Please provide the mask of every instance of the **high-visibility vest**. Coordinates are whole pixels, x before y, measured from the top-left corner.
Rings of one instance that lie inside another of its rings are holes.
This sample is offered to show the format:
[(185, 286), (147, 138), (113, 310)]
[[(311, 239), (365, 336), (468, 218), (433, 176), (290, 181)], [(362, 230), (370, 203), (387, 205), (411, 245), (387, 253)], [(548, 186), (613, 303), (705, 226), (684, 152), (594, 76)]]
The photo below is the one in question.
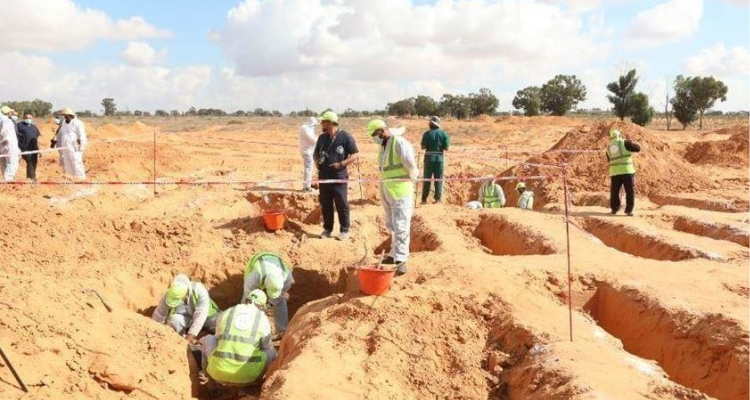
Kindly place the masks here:
[(500, 203), (499, 193), (496, 186), (494, 182), (487, 182), (482, 186), (482, 190), (483, 200), (482, 202), (483, 208), (500, 208), (504, 205)]
[(291, 273), (291, 269), (285, 264), (280, 256), (271, 252), (263, 252), (257, 254), (248, 261), (245, 272), (245, 281), (250, 274), (256, 271), (260, 274), (260, 289), (265, 291), (265, 280), (268, 275), (267, 262), (262, 262), (264, 259), (273, 258), (277, 259), (282, 268), (282, 275), (285, 282)]
[(219, 382), (239, 385), (250, 384), (256, 381), (261, 375), (268, 360), (267, 354), (260, 349), (261, 339), (271, 332), (262, 332), (261, 321), (263, 313), (254, 306), (247, 304), (241, 304), (229, 309), (220, 316), (216, 328), (217, 347), (212, 351), (208, 358), (207, 373), (215, 380)]
[[(198, 305), (198, 297), (196, 289), (196, 282), (191, 282), (191, 290), (192, 294), (189, 298), (188, 301), (192, 303), (192, 309), (195, 310)], [(209, 307), (208, 318), (209, 318), (217, 314), (220, 310), (213, 300), (209, 298)], [(171, 316), (179, 305), (177, 307), (169, 308), (168, 316)]]
[(533, 196), (534, 196), (533, 192), (527, 190), (522, 193), (518, 200), (517, 204), (518, 208), (529, 210), (533, 209), (533, 200), (534, 200)]
[[(381, 158), (381, 175), (384, 180), (393, 179), (410, 179), (409, 174), (396, 150), (396, 143), (398, 136), (392, 136), (388, 141), (384, 149), (385, 157)], [(411, 181), (398, 181), (394, 182), (384, 181), (383, 184), (385, 188), (391, 195), (394, 199), (400, 199), (409, 196), (415, 191)]]
[(615, 176), (619, 175), (632, 174), (636, 173), (631, 152), (625, 148), (625, 143), (624, 139), (620, 138), (611, 141), (607, 149), (607, 154), (609, 157), (609, 168), (610, 176)]

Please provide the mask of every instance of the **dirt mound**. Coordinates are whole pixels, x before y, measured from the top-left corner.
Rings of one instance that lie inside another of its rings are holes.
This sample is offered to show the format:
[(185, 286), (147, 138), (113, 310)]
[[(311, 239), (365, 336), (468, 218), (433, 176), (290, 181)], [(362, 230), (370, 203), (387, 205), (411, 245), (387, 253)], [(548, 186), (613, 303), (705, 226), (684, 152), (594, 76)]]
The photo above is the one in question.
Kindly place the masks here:
[(723, 129), (719, 131), (711, 132), (717, 134), (732, 134), (729, 138), (725, 140), (694, 143), (688, 147), (685, 155), (685, 159), (692, 164), (707, 164), (728, 167), (742, 167), (746, 168), (750, 162), (749, 152), (750, 150), (750, 125), (738, 125), (733, 127)]
[[(103, 142), (91, 147), (86, 156), (85, 162), (87, 174), (92, 178), (114, 180), (138, 180), (151, 181), (154, 176), (153, 166), (154, 150), (152, 144), (145, 143), (128, 143), (127, 148), (120, 144)], [(180, 169), (180, 160), (184, 160), (185, 153), (171, 146), (159, 145), (157, 149), (157, 159), (156, 165), (158, 177), (164, 177)]]
[(576, 126), (580, 125), (580, 121), (565, 117), (551, 116), (537, 116), (533, 117), (515, 116), (504, 116), (496, 119), (494, 122), (512, 125), (537, 126), (545, 126), (550, 125), (561, 126)]
[(142, 134), (154, 132), (155, 128), (149, 126), (145, 124), (140, 121), (136, 121), (136, 122), (132, 124), (128, 127), (128, 131), (132, 133), (133, 134)]
[(119, 137), (125, 135), (122, 129), (112, 124), (104, 124), (95, 130), (97, 139), (98, 138), (104, 139), (109, 138)]
[[(617, 121), (599, 123), (592, 126), (583, 126), (569, 132), (548, 151), (541, 155), (530, 158), (527, 162), (533, 164), (558, 165), (568, 164), (568, 182), (572, 192), (609, 192), (610, 182), (605, 150), (609, 140), (609, 130), (619, 129), (625, 138), (641, 146), (641, 152), (634, 156), (636, 171), (636, 195), (646, 196), (653, 193), (695, 192), (713, 187), (712, 183), (688, 164), (672, 146), (653, 134), (634, 124)], [(554, 202), (562, 202), (564, 196), (562, 188), (561, 170), (549, 167), (529, 165), (520, 165), (509, 170), (504, 175), (530, 176), (541, 175), (551, 176), (551, 179), (543, 182), (535, 181), (527, 183), (531, 190), (535, 192), (535, 207)], [(516, 203), (518, 195), (514, 190), (515, 182), (506, 182), (503, 187), (511, 204)], [(570, 153), (557, 150), (598, 150), (595, 152)]]

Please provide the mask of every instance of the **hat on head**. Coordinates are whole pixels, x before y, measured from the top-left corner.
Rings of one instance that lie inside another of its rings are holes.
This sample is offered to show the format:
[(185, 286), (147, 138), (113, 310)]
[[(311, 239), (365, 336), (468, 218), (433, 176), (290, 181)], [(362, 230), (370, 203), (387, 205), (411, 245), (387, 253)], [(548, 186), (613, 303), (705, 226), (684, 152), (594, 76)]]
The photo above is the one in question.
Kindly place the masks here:
[(612, 129), (609, 133), (610, 139), (614, 139), (622, 137), (622, 135), (620, 131), (616, 129)]
[(385, 129), (387, 126), (385, 122), (381, 119), (375, 119), (368, 122), (366, 130), (367, 136), (373, 136), (377, 131), (381, 129)]
[(66, 107), (59, 111), (59, 114), (64, 116), (67, 115), (74, 116), (76, 115), (74, 111), (70, 108), (68, 108)]
[(429, 118), (429, 122), (439, 128), (441, 127), (441, 119), (437, 116), (432, 116), (430, 117)]
[(524, 189), (526, 188), (526, 186), (524, 182), (518, 182), (515, 188), (515, 190)]
[(189, 281), (185, 283), (184, 279), (180, 279), (180, 275), (178, 275), (172, 283), (167, 291), (166, 296), (166, 304), (169, 308), (173, 308), (178, 306), (186, 296), (188, 292)]
[(320, 121), (322, 122), (327, 121), (332, 123), (337, 126), (339, 122), (338, 115), (332, 111), (325, 111), (320, 117)]
[(247, 298), (246, 302), (258, 306), (265, 306), (267, 302), (267, 296), (262, 290), (258, 289), (253, 289), (249, 294)]
[(5, 105), (1, 107), (0, 108), (0, 113), (6, 115), (12, 111), (12, 110), (9, 106)]

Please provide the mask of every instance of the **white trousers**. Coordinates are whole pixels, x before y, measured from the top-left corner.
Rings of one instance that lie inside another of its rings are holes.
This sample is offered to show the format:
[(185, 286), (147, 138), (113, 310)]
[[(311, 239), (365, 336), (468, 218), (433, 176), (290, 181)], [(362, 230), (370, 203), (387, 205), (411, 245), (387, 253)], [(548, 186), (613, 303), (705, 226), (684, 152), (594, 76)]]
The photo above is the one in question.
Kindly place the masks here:
[(313, 166), (313, 153), (307, 154), (302, 154), (303, 163), (304, 167), (303, 178), (303, 189), (310, 189), (311, 185)]
[(387, 229), (391, 235), (392, 245), (390, 255), (396, 262), (406, 262), (409, 256), (410, 232), (411, 219), (413, 214), (413, 194), (400, 199), (393, 198), (387, 190), (381, 184), (381, 202), (385, 212)]
[(65, 148), (60, 151), (61, 164), (63, 168), (63, 173), (74, 176), (79, 179), (86, 179), (85, 169), (83, 161), (83, 152), (77, 151), (69, 148)]
[(8, 157), (4, 157), (0, 158), (0, 165), (2, 166), (3, 174), (3, 179), (7, 182), (15, 180), (16, 175), (19, 167), (19, 155), (11, 155)]

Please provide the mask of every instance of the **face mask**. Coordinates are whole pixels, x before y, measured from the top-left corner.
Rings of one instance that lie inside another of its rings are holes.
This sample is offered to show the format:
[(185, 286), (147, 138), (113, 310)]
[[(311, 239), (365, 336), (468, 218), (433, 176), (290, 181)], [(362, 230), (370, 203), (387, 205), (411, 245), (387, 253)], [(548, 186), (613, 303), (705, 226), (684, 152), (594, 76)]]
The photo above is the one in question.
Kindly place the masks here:
[(378, 145), (382, 145), (383, 143), (383, 139), (381, 137), (377, 136), (373, 136), (372, 139), (374, 143)]
[(18, 119), (18, 117), (14, 115), (12, 117), (11, 115), (11, 119), (14, 121), (17, 121)]
[(54, 120), (55, 124), (60, 125), (61, 125), (62, 121), (60, 118), (55, 118)]
[(32, 119), (27, 119), (23, 121), (28, 125), (32, 125), (33, 123)]

